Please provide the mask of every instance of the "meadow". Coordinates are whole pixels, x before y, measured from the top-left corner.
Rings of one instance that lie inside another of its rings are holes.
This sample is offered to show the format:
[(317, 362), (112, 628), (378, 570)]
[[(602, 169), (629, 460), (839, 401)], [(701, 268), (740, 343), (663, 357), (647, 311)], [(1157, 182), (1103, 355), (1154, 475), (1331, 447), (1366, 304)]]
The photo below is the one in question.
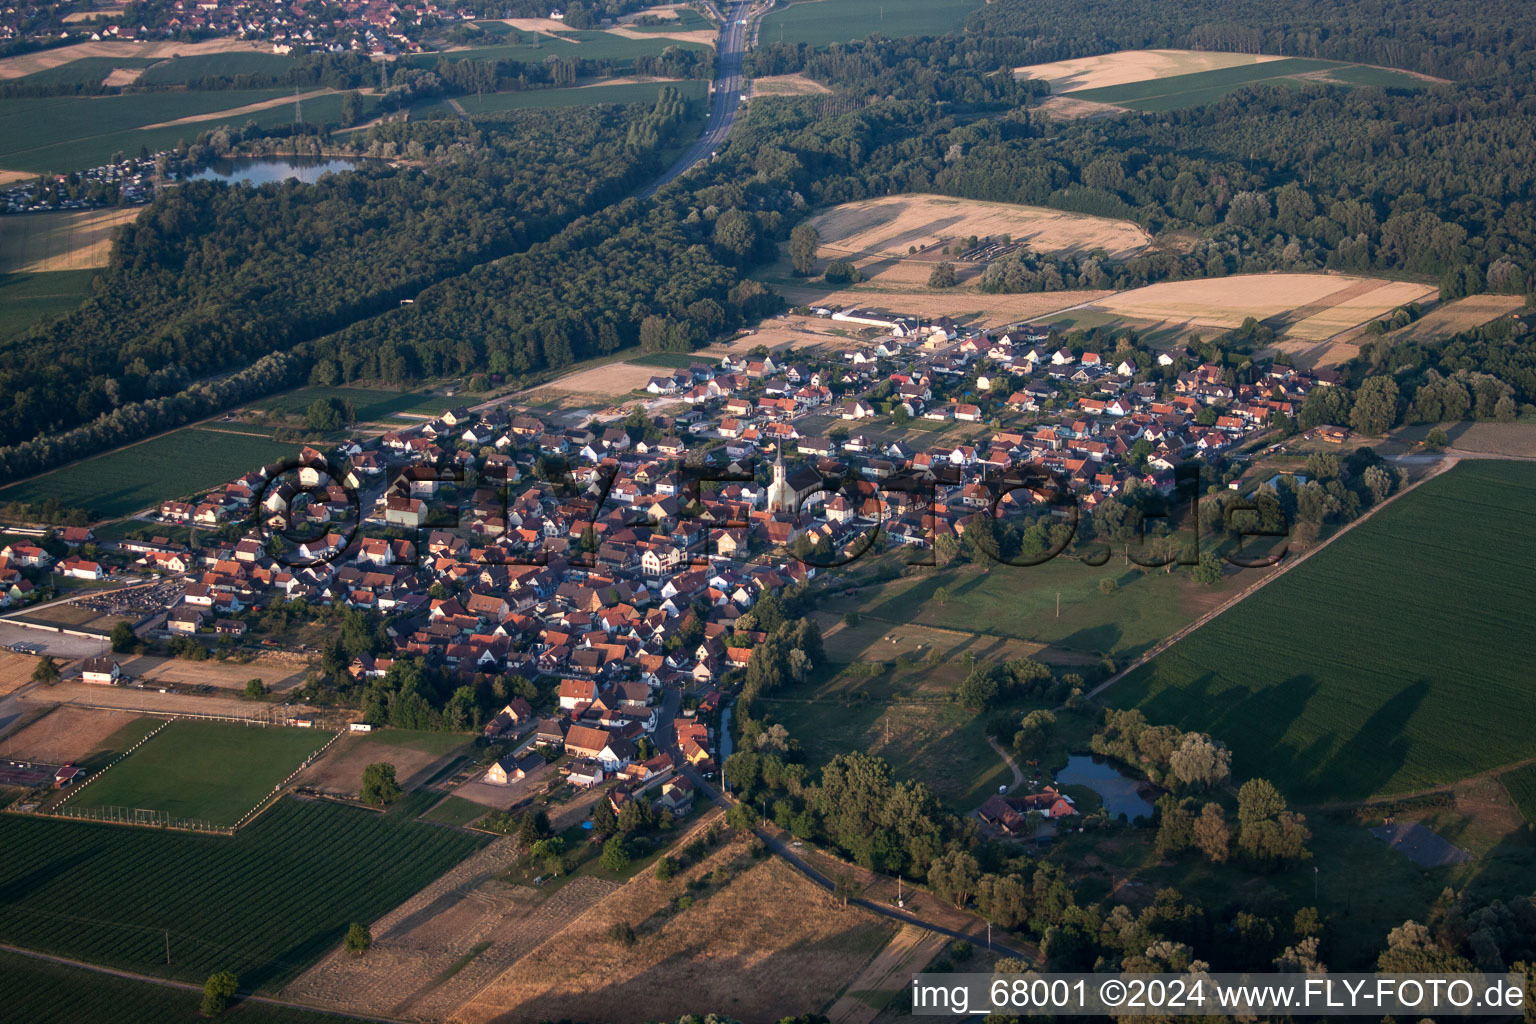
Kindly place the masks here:
[(70, 270), (33, 273), (9, 273), (0, 275), (0, 347), (21, 336), (36, 324), (76, 309), (89, 294), (94, 270)]
[(1536, 469), (1529, 464), (1467, 461), (1428, 482), (1337, 539), (1331, 546), (1198, 630), (1105, 693), (1119, 707), (1139, 706), (1151, 721), (1210, 732), (1233, 748), (1236, 775), (1269, 777), (1293, 801), (1350, 800), (1439, 786), (1536, 754), (1536, 715), (1530, 699), (1527, 651), (1536, 645), (1536, 626), (1528, 613), (1528, 568), (1536, 556)]
[(283, 727), (255, 727), (219, 721), (174, 721), (67, 801), (67, 806), (78, 809), (107, 807), (154, 810), (174, 818), (193, 819), (231, 827), (335, 734), (318, 730)]
[[(200, 1016), (198, 992), (107, 975), (67, 965), (0, 951), (0, 1005), (4, 1005), (10, 1018), (35, 1024), (92, 1024), (109, 1020), (116, 1024), (194, 1024), (207, 1019)], [(240, 1024), (344, 1024), (352, 1018), (246, 1001), (236, 1010)]]
[(87, 508), (95, 518), (117, 518), (213, 487), (284, 458), (297, 457), (299, 446), (276, 442), (267, 437), (188, 427), (72, 464), (34, 478), (0, 488), (0, 503), (16, 501), (35, 503), (56, 497), (64, 507)]
[(761, 42), (805, 43), (818, 47), (862, 38), (877, 33), (887, 38), (927, 35), (940, 35), (959, 31), (968, 15), (982, 5), (978, 0), (806, 0), (773, 11), (763, 19), (759, 34)]
[(275, 990), (339, 942), (351, 921), (373, 921), (484, 844), (488, 837), (412, 822), (404, 816), (288, 797), (233, 837), (6, 815), (0, 817), (0, 847), (8, 852), (0, 866), (0, 941), (104, 965), (200, 983), (214, 970), (231, 970), (250, 988)]

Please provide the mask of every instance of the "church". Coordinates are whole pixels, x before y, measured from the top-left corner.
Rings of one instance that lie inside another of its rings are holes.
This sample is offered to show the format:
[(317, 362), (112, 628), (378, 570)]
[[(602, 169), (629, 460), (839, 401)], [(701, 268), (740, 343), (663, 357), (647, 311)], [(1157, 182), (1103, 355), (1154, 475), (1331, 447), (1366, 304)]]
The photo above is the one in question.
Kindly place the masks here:
[[(773, 471), (773, 479), (767, 491), (767, 508), (770, 513), (794, 513), (801, 510), (802, 503), (812, 496), (824, 491), (824, 485), (820, 475), (808, 467), (802, 467), (788, 474), (783, 461), (782, 446), (778, 449)], [(808, 504), (814, 504), (826, 499), (823, 492), (817, 499)]]

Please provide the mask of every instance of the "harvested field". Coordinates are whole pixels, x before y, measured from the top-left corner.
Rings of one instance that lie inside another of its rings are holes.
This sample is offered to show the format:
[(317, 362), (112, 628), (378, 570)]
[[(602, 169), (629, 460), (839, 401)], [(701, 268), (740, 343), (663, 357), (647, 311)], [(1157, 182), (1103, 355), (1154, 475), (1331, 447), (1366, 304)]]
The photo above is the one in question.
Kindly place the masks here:
[[(453, 1017), (468, 1024), (549, 1018), (607, 1019), (616, 1005), (625, 1006), (627, 1020), (670, 1020), (704, 1006), (748, 1024), (776, 1021), (787, 1015), (820, 1012), (888, 941), (897, 926), (866, 911), (842, 905), (777, 858), (754, 861), (743, 842), (737, 840), (665, 883), (647, 870), (523, 958), (457, 1010)], [(692, 905), (684, 909), (675, 903), (689, 879), (703, 876), (723, 865), (735, 875), (728, 883), (694, 892)], [(611, 927), (622, 920), (634, 927), (641, 941), (624, 948), (607, 936)]]
[(826, 94), (832, 91), (822, 84), (798, 74), (759, 77), (752, 81), (752, 96)]
[(1181, 50), (1132, 50), (1016, 68), (1015, 72), (1020, 78), (1048, 80), (1053, 93), (1068, 93), (1080, 89), (1097, 88), (1145, 81), (1230, 67), (1249, 65), (1282, 59), (1271, 55)]
[(1032, 250), (1046, 252), (1084, 252), (1103, 247), (1113, 258), (1122, 259), (1150, 245), (1150, 236), (1139, 226), (1127, 221), (1035, 207), (961, 199), (927, 194), (890, 196), (844, 204), (816, 216), (811, 221), (822, 237), (822, 255), (864, 255), (905, 258), (914, 245), (924, 261), (932, 262), (944, 258), (940, 253), (923, 251), (973, 236), (980, 238), (1009, 235), (1013, 242), (1025, 242)]
[(363, 770), (369, 763), (388, 762), (395, 766), (397, 779), (405, 790), (420, 785), (434, 774), (436, 766), (447, 759), (459, 747), (469, 742), (469, 737), (451, 733), (424, 733), (393, 729), (382, 729), (366, 734), (350, 734), (337, 741), (324, 756), (310, 766), (295, 780), (298, 785), (337, 795), (355, 795), (359, 792)]
[(1079, 99), (1070, 96), (1052, 95), (1039, 102), (1035, 109), (1051, 117), (1063, 120), (1111, 116), (1125, 112), (1124, 108), (1105, 103)]
[(10, 170), (0, 170), (0, 186), (5, 186), (21, 180), (35, 179), (37, 176), (34, 172), (30, 172)]
[(506, 18), (499, 21), (521, 32), (529, 32), (554, 37), (559, 33), (569, 33), (570, 29), (562, 22), (547, 18)]
[(614, 398), (626, 396), (633, 390), (642, 389), (651, 378), (664, 372), (656, 367), (624, 362), (604, 364), (570, 374), (534, 389), (526, 396), (536, 401), (548, 397), (550, 392), (598, 398)]
[(880, 1012), (893, 1003), (910, 982), (912, 976), (922, 971), (945, 947), (947, 940), (943, 935), (910, 925), (903, 925), (892, 940), (849, 984), (845, 991), (826, 1013), (833, 1024), (870, 1024)]
[(203, 54), (237, 52), (270, 52), (270, 48), (255, 42), (226, 38), (190, 42), (124, 42), (110, 41), (88, 42), (18, 55), (0, 59), (0, 80), (16, 78), (61, 66), (78, 59), (92, 57), (147, 58), (163, 58)]
[(619, 26), (607, 30), (610, 34), (624, 38), (642, 40), (662, 38), (710, 46), (714, 46), (719, 38), (719, 33), (716, 29), (674, 30), (642, 30)]
[(1413, 323), (1386, 336), (1390, 342), (1431, 342), (1448, 340), (1459, 332), (1467, 331), (1524, 307), (1525, 301), (1522, 296), (1485, 294), (1470, 296), (1442, 304)]
[(104, 85), (110, 87), (119, 87), (136, 83), (144, 71), (144, 68), (129, 67), (127, 68), (114, 68), (103, 81)]
[(182, 659), (136, 656), (121, 662), (124, 676), (145, 681), (146, 685), (209, 686), (241, 692), (251, 678), (260, 678), (270, 691), (281, 692), (289, 690), (302, 683), (307, 670), (305, 666), (262, 660), (244, 664), (211, 660), (195, 662)]
[(1528, 421), (1509, 423), (1461, 421), (1446, 427), (1453, 448), (1462, 451), (1529, 459), (1536, 458), (1536, 423)]
[(0, 696), (10, 694), (30, 681), (31, 675), (41, 657), (33, 655), (6, 651), (0, 654)]
[(93, 753), (109, 748), (111, 738), (140, 717), (136, 714), (65, 707), (58, 707), (42, 716), (9, 737), (5, 742), (6, 757), (52, 764), (76, 763), (85, 760)]
[(92, 269), (107, 266), (113, 231), (117, 226), (134, 221), (143, 210), (139, 206), (123, 209), (110, 209), (30, 214), (0, 218), (0, 273), (37, 272)]
[(1324, 274), (1263, 274), (1223, 278), (1165, 282), (1123, 292), (1085, 307), (1089, 310), (1194, 329), (1235, 329), (1250, 315), (1266, 323), (1290, 339), (1320, 341), (1405, 304), (1436, 293), (1436, 288), (1420, 284)]
[(775, 286), (791, 304), (845, 306), (880, 306), (900, 312), (909, 311), (927, 316), (949, 316), (986, 327), (1002, 326), (1045, 315), (1084, 303), (1097, 302), (1115, 293), (1107, 291), (1084, 290), (987, 295), (951, 291), (905, 290), (859, 287), (833, 290), (804, 284)]
[(141, 126), (141, 130), (147, 130), (201, 122), (216, 119), (239, 117), (271, 108), (315, 99), (334, 94), (339, 90), (327, 89), (314, 90), (293, 96), (282, 96), (206, 114), (196, 114), (158, 123)]

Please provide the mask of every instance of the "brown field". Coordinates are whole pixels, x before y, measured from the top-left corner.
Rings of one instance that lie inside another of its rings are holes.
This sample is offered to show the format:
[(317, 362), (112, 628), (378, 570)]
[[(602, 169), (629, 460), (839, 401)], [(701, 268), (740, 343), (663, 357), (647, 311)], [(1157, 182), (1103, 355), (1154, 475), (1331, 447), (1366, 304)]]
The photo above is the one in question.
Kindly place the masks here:
[(147, 68), (132, 67), (128, 68), (115, 68), (104, 78), (103, 85), (111, 87), (119, 87), (135, 83)]
[(33, 172), (27, 172), (7, 170), (0, 170), (0, 188), (18, 181), (33, 179), (37, 178), (37, 174)]
[(1521, 296), (1484, 294), (1471, 296), (1442, 304), (1413, 323), (1389, 335), (1391, 341), (1429, 342), (1446, 340), (1463, 331), (1467, 331), (1524, 307), (1525, 301)]
[(234, 118), (274, 107), (316, 98), (332, 94), (338, 90), (326, 88), (314, 90), (293, 96), (278, 97), (221, 111), (193, 115), (155, 124), (142, 126), (142, 130), (194, 123), (223, 118)]
[(664, 38), (706, 45), (712, 47), (718, 44), (719, 32), (713, 29), (680, 30), (673, 32), (642, 31), (621, 26), (607, 29), (611, 34), (632, 39), (647, 39)]
[(52, 764), (78, 763), (101, 749), (112, 736), (139, 716), (129, 713), (73, 708), (61, 706), (42, 716), (4, 741), (6, 757)]
[(1054, 292), (983, 295), (954, 290), (940, 291), (916, 289), (904, 290), (863, 286), (832, 290), (823, 285), (775, 285), (791, 304), (843, 306), (870, 305), (929, 316), (949, 316), (966, 323), (976, 323), (985, 327), (1002, 326), (1045, 315), (1085, 303), (1096, 302), (1114, 294), (1108, 291), (1080, 290)]
[(193, 42), (127, 42), (111, 41), (87, 42), (14, 56), (0, 59), (0, 80), (20, 77), (64, 65), (80, 58), (103, 57), (164, 58), (226, 52), (270, 52), (270, 48), (259, 43), (228, 38), (220, 38)]
[(134, 221), (143, 208), (141, 207), (28, 214), (0, 218), (0, 273), (33, 272), (89, 269), (106, 266), (109, 258), (113, 231), (117, 226)]
[(0, 696), (8, 695), (30, 681), (31, 675), (40, 659), (40, 656), (6, 651), (0, 653)]
[(1064, 120), (1110, 116), (1125, 112), (1125, 108), (1118, 107), (1114, 105), (1061, 95), (1048, 96), (1036, 105), (1035, 109), (1053, 118)]
[(937, 647), (944, 663), (957, 662), (967, 652), (973, 654), (978, 663), (1004, 662), (1015, 659), (1036, 656), (1046, 645), (981, 633), (970, 633), (909, 623), (894, 626), (890, 623), (870, 617), (851, 627), (844, 624), (839, 613), (823, 612), (815, 615), (826, 641), (829, 660), (845, 664), (872, 660), (887, 661), (904, 654), (922, 658)]
[(527, 396), (535, 400), (550, 397), (550, 392), (594, 398), (615, 398), (628, 395), (631, 391), (644, 388), (650, 378), (668, 372), (665, 367), (637, 365), (625, 362), (614, 362), (572, 373), (530, 391)]
[(371, 763), (386, 762), (395, 765), (397, 778), (403, 788), (409, 789), (430, 777), (432, 767), (450, 756), (404, 743), (390, 743), (388, 731), (371, 734), (349, 734), (340, 739), (317, 761), (305, 769), (296, 780), (297, 785), (310, 787), (324, 793), (351, 796), (359, 792), (363, 770)]
[(1068, 93), (1076, 90), (1139, 82), (1236, 66), (1243, 66), (1282, 59), (1271, 55), (1179, 50), (1132, 50), (1016, 68), (1014, 73), (1022, 78), (1048, 80), (1053, 93)]
[[(664, 884), (648, 869), (524, 957), (455, 1012), (453, 1018), (471, 1024), (563, 1018), (608, 1020), (615, 1005), (625, 1006), (626, 1020), (673, 1019), (703, 1007), (750, 1024), (775, 1021), (787, 1015), (821, 1012), (889, 941), (897, 926), (866, 911), (842, 905), (777, 858), (754, 860), (739, 839)], [(721, 866), (736, 874), (727, 884), (694, 893), (692, 907), (677, 910), (672, 898), (685, 892), (686, 881)], [(620, 920), (635, 928), (641, 941), (627, 949), (608, 937), (609, 929)]]
[(29, 701), (122, 711), (158, 712), (164, 714), (193, 713), (248, 718), (260, 718), (268, 706), (232, 696), (161, 693), (157, 690), (85, 684), (76, 677), (22, 698)]
[(1436, 288), (1420, 284), (1324, 274), (1266, 274), (1223, 278), (1165, 282), (1119, 293), (1087, 306), (1087, 310), (1193, 329), (1234, 329), (1250, 316), (1269, 323), (1285, 337), (1301, 341), (1322, 341), (1400, 306), (1435, 294)]
[[(1127, 221), (1010, 204), (975, 201), (928, 194), (890, 196), (845, 204), (815, 216), (811, 222), (821, 234), (823, 255), (861, 255), (906, 258), (911, 245), (921, 250), (973, 236), (984, 237), (1008, 234), (1015, 241), (1025, 241), (1032, 250), (1048, 252), (1084, 252), (1103, 247), (1113, 258), (1122, 259), (1150, 245), (1150, 236), (1140, 227)], [(942, 258), (939, 254), (924, 253), (928, 262)]]
[(833, 1024), (870, 1024), (885, 1007), (897, 1001), (897, 996), (910, 984), (912, 976), (922, 971), (944, 948), (948, 940), (943, 935), (910, 925), (903, 925), (892, 940), (850, 983), (845, 991), (826, 1013)]
[(207, 685), (222, 689), (241, 691), (251, 678), (261, 678), (270, 691), (281, 692), (294, 688), (303, 682), (306, 671), (304, 667), (259, 659), (245, 664), (212, 660), (195, 662), (182, 659), (136, 656), (121, 662), (124, 675), (143, 680), (148, 684), (172, 684), (186, 686)]
[[(562, 22), (546, 18), (508, 18), (499, 20), (519, 31), (535, 33), (552, 36), (556, 33), (572, 31)], [(562, 41), (573, 42), (567, 39)]]
[(825, 94), (831, 91), (822, 84), (798, 74), (768, 76), (757, 78), (752, 81), (752, 96)]

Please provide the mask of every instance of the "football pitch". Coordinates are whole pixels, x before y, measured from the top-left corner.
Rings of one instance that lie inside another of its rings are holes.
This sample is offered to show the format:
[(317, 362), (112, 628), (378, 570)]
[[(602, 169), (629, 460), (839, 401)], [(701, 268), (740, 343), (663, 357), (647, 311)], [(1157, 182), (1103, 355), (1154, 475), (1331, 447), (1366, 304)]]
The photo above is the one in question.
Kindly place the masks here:
[(72, 797), (65, 806), (80, 809), (108, 807), (159, 812), (170, 817), (203, 821), (215, 826), (233, 826), (334, 734), (301, 728), (250, 726), (230, 722), (177, 720), (167, 726)]

